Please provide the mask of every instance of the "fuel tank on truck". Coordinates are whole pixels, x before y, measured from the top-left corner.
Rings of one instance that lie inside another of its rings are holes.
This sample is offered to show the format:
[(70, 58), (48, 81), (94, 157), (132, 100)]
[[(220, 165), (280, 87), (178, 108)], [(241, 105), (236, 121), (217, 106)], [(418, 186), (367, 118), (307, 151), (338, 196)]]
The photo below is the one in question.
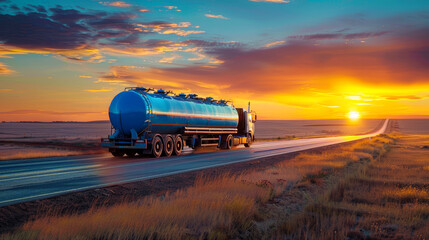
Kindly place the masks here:
[(196, 99), (194, 95), (189, 95), (181, 94), (178, 96), (172, 96), (161, 90), (150, 94), (145, 88), (131, 88), (120, 93), (114, 97), (109, 108), (109, 116), (112, 126), (123, 135), (127, 136), (131, 134), (131, 129), (133, 129), (138, 133), (148, 130), (154, 133), (170, 133), (168, 134), (180, 133), (184, 127), (226, 128), (236, 128), (238, 123), (238, 115), (237, 111), (234, 107), (223, 102), (214, 101), (210, 98), (204, 99)]

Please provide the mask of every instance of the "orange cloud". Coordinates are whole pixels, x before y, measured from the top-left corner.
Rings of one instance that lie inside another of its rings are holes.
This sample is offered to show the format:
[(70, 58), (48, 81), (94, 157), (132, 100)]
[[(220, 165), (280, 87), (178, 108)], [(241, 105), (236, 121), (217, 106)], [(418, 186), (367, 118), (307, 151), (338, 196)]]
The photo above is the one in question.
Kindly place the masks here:
[(107, 52), (112, 55), (121, 55), (138, 56), (155, 55), (162, 54), (168, 52), (175, 52), (183, 49), (183, 45), (179, 44), (172, 43), (169, 45), (160, 46), (154, 47), (138, 47), (126, 46), (110, 47), (106, 47), (101, 49), (102, 51)]
[(159, 63), (172, 63), (173, 60), (177, 58), (177, 56), (173, 56), (169, 57), (165, 57), (159, 60)]
[(205, 33), (205, 31), (199, 30), (183, 30), (179, 28), (186, 28), (190, 26), (192, 24), (189, 22), (181, 22), (178, 24), (174, 23), (162, 22), (149, 22), (151, 23), (139, 24), (135, 24), (138, 26), (144, 28), (150, 28), (151, 30), (160, 34), (175, 34), (181, 36), (186, 36), (192, 34), (196, 34)]
[(84, 90), (84, 91), (96, 93), (99, 92), (109, 92), (114, 90), (112, 89), (102, 88), (100, 89), (88, 89)]
[[(420, 97), (428, 94), (423, 91), (429, 88), (429, 70), (425, 62), (427, 42), (419, 40), (413, 41), (408, 39), (405, 41), (385, 42), (381, 45), (372, 44), (366, 45), (347, 45), (337, 42), (315, 45), (307, 40), (291, 41), (287, 44), (279, 44), (268, 48), (249, 50), (239, 47), (225, 48), (221, 47), (213, 48), (206, 52), (198, 47), (189, 50), (202, 55), (207, 55), (219, 60), (217, 67), (210, 67), (202, 65), (171, 68), (132, 68), (112, 67), (110, 71), (99, 78), (105, 81), (120, 81), (125, 84), (168, 89), (187, 92), (195, 92), (219, 98), (229, 98), (239, 103), (245, 103), (247, 98), (260, 103), (258, 111), (268, 118), (306, 118), (343, 117), (346, 112), (357, 111), (364, 117), (381, 117), (388, 107), (391, 114), (414, 114), (418, 112), (428, 112), (422, 107), (427, 99)], [(410, 108), (414, 111), (405, 112), (400, 107), (404, 100), (415, 100), (416, 106)], [(276, 108), (263, 107), (262, 102), (276, 103)], [(193, 42), (197, 46), (203, 46), (209, 43)], [(291, 113), (295, 111), (295, 115), (281, 115)]]
[(284, 44), (286, 41), (274, 41), (276, 42), (271, 42), (264, 45), (264, 47), (268, 47), (266, 48), (271, 47), (278, 45)]
[(170, 10), (174, 10), (180, 12), (181, 10), (177, 8), (179, 7), (176, 6), (163, 6), (166, 8)]
[(89, 46), (85, 44), (72, 49), (66, 49), (44, 48), (32, 48), (32, 49), (10, 46), (0, 44), (0, 56), (5, 55), (23, 55), (31, 53), (38, 54), (53, 54), (63, 59), (81, 62), (90, 62), (97, 63), (104, 62), (104, 58), (101, 54), (97, 48)]
[(110, 72), (103, 74), (105, 75), (100, 76), (98, 82), (100, 83), (104, 82), (109, 83), (126, 83), (131, 86), (143, 86), (168, 89), (183, 92), (189, 92), (193, 89), (199, 89), (201, 93), (210, 94), (217, 93), (219, 94), (221, 90), (226, 89), (231, 86), (227, 84), (210, 83), (197, 79), (175, 79), (174, 81), (170, 78), (163, 75), (163, 72), (156, 69), (152, 69), (150, 75), (145, 75), (150, 71), (145, 71), (145, 68), (138, 67), (134, 66), (115, 66), (110, 68)]
[(116, 1), (108, 4), (109, 6), (120, 7), (130, 7), (133, 5), (124, 2), (122, 1)]
[(227, 20), (229, 18), (227, 18), (222, 15), (217, 15), (209, 14), (205, 14), (206, 17), (211, 18), (223, 19)]
[(14, 73), (15, 71), (11, 69), (5, 64), (0, 62), (0, 75), (6, 75)]
[(181, 36), (186, 36), (192, 34), (196, 34), (205, 33), (205, 31), (187, 30), (189, 31), (177, 29), (168, 29), (166, 30), (161, 32), (161, 34), (175, 34)]

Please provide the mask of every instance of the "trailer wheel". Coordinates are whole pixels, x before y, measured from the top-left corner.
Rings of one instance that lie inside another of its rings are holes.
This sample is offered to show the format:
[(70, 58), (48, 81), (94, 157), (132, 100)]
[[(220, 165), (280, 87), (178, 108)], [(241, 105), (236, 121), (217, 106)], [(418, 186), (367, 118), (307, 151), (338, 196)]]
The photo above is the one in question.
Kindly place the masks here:
[(160, 136), (155, 136), (153, 140), (152, 141), (152, 153), (153, 157), (157, 158), (160, 157), (163, 151), (163, 145), (162, 140)]
[(180, 155), (183, 149), (183, 145), (184, 145), (182, 137), (179, 135), (177, 135), (174, 142), (174, 149), (173, 154), (176, 155)]
[(164, 155), (168, 157), (172, 155), (174, 148), (174, 142), (172, 137), (171, 136), (167, 136), (165, 139), (164, 144)]

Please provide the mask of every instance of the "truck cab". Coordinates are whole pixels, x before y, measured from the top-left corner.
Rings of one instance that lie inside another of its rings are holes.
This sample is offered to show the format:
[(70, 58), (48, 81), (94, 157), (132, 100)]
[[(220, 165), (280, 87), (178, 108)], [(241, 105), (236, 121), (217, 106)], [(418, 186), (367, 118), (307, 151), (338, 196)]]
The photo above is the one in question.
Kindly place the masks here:
[(234, 145), (244, 144), (246, 148), (251, 146), (249, 145), (254, 141), (255, 125), (257, 118), (257, 116), (255, 112), (250, 110), (250, 103), (249, 101), (248, 109), (246, 110), (242, 108), (237, 108), (238, 116), (239, 114), (239, 119), (237, 129), (237, 134), (234, 138)]

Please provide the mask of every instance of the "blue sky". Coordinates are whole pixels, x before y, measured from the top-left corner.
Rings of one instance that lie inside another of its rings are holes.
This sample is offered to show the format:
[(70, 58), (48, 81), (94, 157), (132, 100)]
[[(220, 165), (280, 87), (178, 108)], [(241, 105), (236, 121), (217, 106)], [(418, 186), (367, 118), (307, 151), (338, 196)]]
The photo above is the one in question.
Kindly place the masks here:
[[(429, 114), (421, 109), (427, 102), (428, 93), (422, 90), (429, 81), (424, 66), (428, 62), (427, 39), (429, 1), (291, 1), (274, 0), (206, 1), (22, 1), (0, 0), (0, 101), (0, 116), (7, 120), (64, 120), (105, 119), (107, 108), (111, 98), (125, 87), (138, 85), (159, 88), (167, 88), (179, 92), (197, 92), (204, 95), (231, 99), (240, 105), (250, 99), (266, 119), (323, 118), (327, 115), (339, 118), (349, 111), (360, 111), (368, 117), (380, 117), (375, 113), (387, 105), (398, 110), (395, 114), (414, 115)], [(350, 96), (357, 96), (368, 101), (351, 100)], [(411, 76), (406, 81), (403, 76)], [(336, 104), (342, 99), (344, 104)]]

